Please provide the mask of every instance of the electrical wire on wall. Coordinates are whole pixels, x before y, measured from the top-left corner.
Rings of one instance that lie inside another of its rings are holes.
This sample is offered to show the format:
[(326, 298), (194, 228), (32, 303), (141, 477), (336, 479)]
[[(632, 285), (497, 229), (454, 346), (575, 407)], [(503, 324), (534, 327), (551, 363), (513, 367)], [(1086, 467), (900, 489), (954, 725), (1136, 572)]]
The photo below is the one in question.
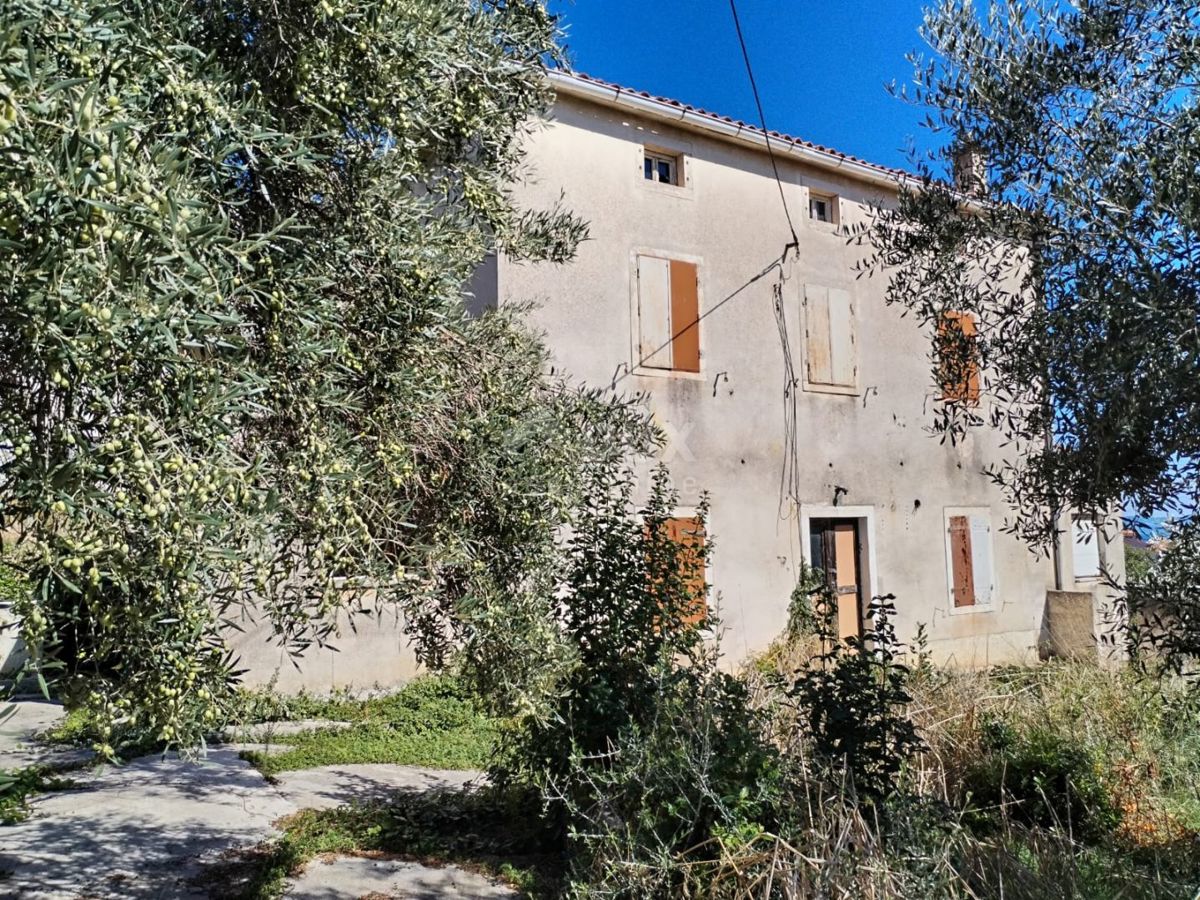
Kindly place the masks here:
[(648, 353), (640, 357), (631, 368), (614, 375), (610, 388), (615, 389), (617, 385), (661, 351), (667, 348), (677, 339), (692, 329), (699, 327), (700, 322), (746, 291), (750, 287), (767, 276), (773, 271), (778, 270), (782, 281), (782, 271), (792, 245), (787, 245), (780, 256), (768, 263), (765, 267), (720, 300), (713, 304), (694, 320), (673, 333), (668, 339)]
[(781, 270), (779, 281), (773, 286), (774, 296), (774, 314), (783, 355), (784, 367), (782, 392), (784, 431), (784, 456), (780, 474), (779, 503), (779, 514), (781, 519), (791, 518), (799, 504), (800, 487), (799, 474), (798, 392), (800, 384), (791, 343), (784, 291), (785, 277)]
[[(737, 36), (759, 117), (759, 122), (790, 235), (790, 241), (785, 246), (779, 258), (772, 261), (765, 268), (708, 309), (695, 320), (685, 325), (652, 351), (638, 359), (631, 368), (619, 374), (615, 373), (611, 385), (613, 389), (634, 371), (691, 329), (699, 326), (700, 321), (713, 313), (774, 270), (778, 270), (778, 279), (773, 291), (776, 298), (776, 315), (780, 314), (784, 270), (789, 252), (794, 251), (798, 253), (799, 243), (781, 179), (749, 53), (743, 34), (735, 0), (729, 2)], [(790, 352), (784, 334), (784, 347), (789, 372), (793, 372)]]
[[(788, 255), (794, 251), (799, 258), (799, 241), (788, 203), (748, 48), (746, 44), (735, 0), (730, 0), (730, 7), (739, 44), (759, 118), (759, 123), (788, 229), (789, 239), (779, 256), (724, 297), (710, 306), (693, 321), (686, 324), (653, 350), (643, 355), (630, 367), (614, 372), (610, 388), (614, 389), (638, 369), (691, 329), (699, 327), (700, 322), (745, 292), (753, 285), (773, 273), (772, 302), (784, 363), (783, 380), (784, 456), (780, 474), (779, 516), (783, 520), (795, 520), (797, 543), (802, 539), (799, 514), (800, 494), (798, 395), (800, 380), (790, 336), (786, 288)], [(799, 556), (803, 557), (803, 548), (798, 546)], [(798, 306), (793, 314), (799, 319)]]
[[(797, 393), (799, 385), (793, 351), (788, 330), (784, 286), (786, 279), (785, 267), (781, 264), (777, 281), (773, 288), (774, 312), (784, 360), (783, 404), (784, 424), (784, 456), (780, 476), (779, 514), (782, 519), (796, 518), (798, 540), (800, 535), (799, 497), (799, 446)], [(794, 249), (799, 257), (799, 242), (784, 190), (750, 56), (743, 32), (735, 0), (728, 0), (749, 81), (756, 105), (768, 155), (792, 241), (784, 250), (783, 259), (785, 263), (788, 251)]]

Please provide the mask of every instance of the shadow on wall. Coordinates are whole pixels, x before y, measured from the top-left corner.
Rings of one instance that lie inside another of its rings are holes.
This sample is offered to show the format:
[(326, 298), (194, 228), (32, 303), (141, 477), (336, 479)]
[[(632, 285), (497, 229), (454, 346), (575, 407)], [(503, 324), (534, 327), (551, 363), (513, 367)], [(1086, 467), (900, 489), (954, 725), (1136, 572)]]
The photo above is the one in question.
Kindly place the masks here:
[(245, 670), (242, 681), (248, 687), (270, 687), (284, 693), (306, 692), (324, 693), (339, 689), (379, 687), (387, 689), (402, 686), (421, 672), (416, 657), (404, 631), (402, 618), (396, 613), (357, 616), (339, 615), (336, 632), (324, 647), (312, 646), (300, 655), (294, 655), (280, 645), (268, 620), (261, 615), (244, 617), (237, 623), (242, 630), (228, 629), (226, 638), (235, 655), (240, 657), (238, 667)]
[[(296, 657), (279, 645), (271, 625), (260, 617), (239, 622), (243, 630), (229, 629), (225, 635), (236, 656), (240, 657), (239, 668), (245, 669), (242, 681), (248, 687), (271, 686), (284, 693), (304, 691), (322, 693), (345, 688), (394, 688), (403, 685), (420, 673), (420, 667), (404, 633), (402, 620), (395, 614), (341, 619), (338, 632), (325, 647), (312, 646)], [(18, 633), (18, 623), (8, 603), (0, 603), (0, 681), (17, 676), (28, 660), (28, 652)]]

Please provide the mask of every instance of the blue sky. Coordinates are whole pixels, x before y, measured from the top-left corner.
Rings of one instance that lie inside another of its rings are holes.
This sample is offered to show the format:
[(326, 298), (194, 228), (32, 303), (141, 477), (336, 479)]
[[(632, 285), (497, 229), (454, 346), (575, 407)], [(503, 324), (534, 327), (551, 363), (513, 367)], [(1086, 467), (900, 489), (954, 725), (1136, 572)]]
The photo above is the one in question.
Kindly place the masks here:
[[(927, 50), (917, 31), (922, 18), (921, 0), (789, 0), (739, 0), (738, 9), (770, 127), (882, 164), (909, 168), (905, 150), (910, 139), (926, 150), (935, 139), (920, 125), (922, 111), (887, 95), (885, 83), (909, 84), (913, 69), (904, 56), (914, 50)], [(655, 4), (623, 0), (551, 0), (551, 8), (563, 15), (572, 65), (581, 72), (756, 123), (758, 119), (727, 0), (680, 0)]]

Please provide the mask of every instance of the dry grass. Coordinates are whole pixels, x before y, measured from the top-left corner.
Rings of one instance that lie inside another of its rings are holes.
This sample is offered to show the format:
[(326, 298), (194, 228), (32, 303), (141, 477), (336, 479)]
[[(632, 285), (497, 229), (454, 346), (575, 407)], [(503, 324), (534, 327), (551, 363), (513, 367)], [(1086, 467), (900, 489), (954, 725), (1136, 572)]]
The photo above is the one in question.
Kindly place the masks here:
[[(787, 839), (765, 833), (722, 844), (710, 896), (798, 898), (816, 896), (879, 898), (1145, 898), (1192, 897), (1200, 886), (1200, 698), (1183, 684), (1145, 681), (1128, 670), (1113, 671), (1078, 663), (1056, 663), (1032, 669), (952, 673), (923, 667), (910, 679), (910, 714), (928, 748), (904, 770), (902, 797), (865, 809), (842, 792), (814, 781), (798, 818), (805, 823)], [(1086, 783), (1112, 818), (1097, 818), (1105, 827), (1084, 831), (1066, 810), (1049, 775), (1042, 797), (1006, 798), (1008, 767), (1043, 765)], [(756, 703), (773, 711), (778, 735), (791, 734), (795, 713), (781, 698), (778, 684), (813, 655), (814, 646), (779, 643), (746, 672)], [(999, 774), (1002, 800), (983, 806), (975, 794), (983, 776)]]

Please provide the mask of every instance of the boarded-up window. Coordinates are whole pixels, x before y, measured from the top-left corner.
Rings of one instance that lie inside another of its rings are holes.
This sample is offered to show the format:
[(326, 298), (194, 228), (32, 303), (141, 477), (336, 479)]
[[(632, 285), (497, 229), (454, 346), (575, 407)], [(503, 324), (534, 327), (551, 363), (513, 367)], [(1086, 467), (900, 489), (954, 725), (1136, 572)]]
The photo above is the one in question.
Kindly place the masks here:
[(980, 375), (976, 317), (971, 312), (943, 312), (938, 329), (938, 376), (942, 400), (974, 405), (978, 404), (980, 395)]
[(1098, 578), (1101, 574), (1101, 567), (1099, 534), (1093, 521), (1083, 517), (1074, 517), (1072, 531), (1073, 547), (1073, 570), (1075, 579)]
[(954, 608), (991, 605), (994, 591), (990, 516), (984, 511), (958, 513), (947, 516), (947, 546), (949, 558), (949, 573)]
[(706, 585), (707, 585), (703, 553), (706, 537), (703, 523), (698, 516), (671, 517), (664, 522), (668, 537), (679, 547), (679, 562), (685, 582), (695, 603), (694, 611), (687, 617), (687, 621), (694, 623), (703, 622), (707, 617)]
[(700, 372), (700, 334), (697, 266), (691, 263), (644, 255), (637, 259), (638, 363), (640, 367), (689, 372)]
[(816, 285), (805, 285), (805, 373), (806, 387), (838, 389), (853, 393), (857, 384), (857, 346), (854, 313), (850, 291)]

